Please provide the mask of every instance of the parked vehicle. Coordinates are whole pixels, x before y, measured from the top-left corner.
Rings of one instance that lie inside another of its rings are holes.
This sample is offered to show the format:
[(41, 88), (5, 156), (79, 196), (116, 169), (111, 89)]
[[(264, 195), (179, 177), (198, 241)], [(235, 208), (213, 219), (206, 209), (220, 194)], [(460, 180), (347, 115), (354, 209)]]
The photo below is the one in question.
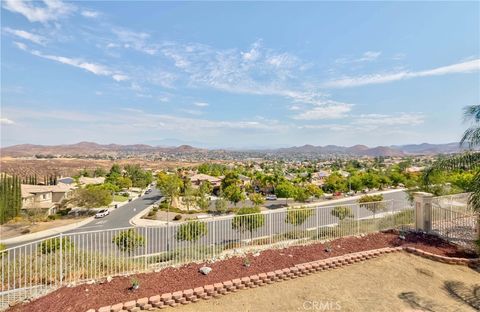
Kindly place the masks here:
[(323, 195), (325, 199), (333, 199), (333, 194), (329, 193), (326, 193)]
[(152, 192), (152, 189), (147, 189), (145, 193), (146, 194), (148, 194)]
[(103, 209), (101, 210), (95, 214), (95, 218), (102, 218), (107, 216), (108, 214), (109, 216), (109, 210), (107, 209)]
[(268, 200), (277, 200), (277, 196), (273, 194), (270, 194), (266, 196), (265, 199)]

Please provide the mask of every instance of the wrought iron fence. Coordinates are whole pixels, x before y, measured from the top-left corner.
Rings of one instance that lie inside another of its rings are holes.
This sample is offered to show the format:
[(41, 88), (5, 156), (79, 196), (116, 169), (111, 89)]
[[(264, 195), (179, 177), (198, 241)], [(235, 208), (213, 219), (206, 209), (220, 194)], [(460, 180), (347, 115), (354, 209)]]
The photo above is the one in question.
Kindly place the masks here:
[(220, 259), (230, 254), (242, 253), (254, 249), (278, 248), (353, 235), (359, 235), (394, 228), (413, 227), (415, 218), (413, 209), (408, 201), (392, 201), (299, 208), (243, 215), (225, 216), (214, 216), (205, 219), (193, 220), (156, 227), (136, 227), (63, 234), (5, 250), (0, 253), (1, 277), (0, 304), (5, 304), (38, 296), (62, 286), (113, 276), (125, 275), (162, 269), (166, 267), (182, 265), (190, 262)]
[(468, 248), (474, 248), (474, 242), (477, 237), (478, 221), (479, 216), (468, 203), (469, 193), (462, 193), (462, 194), (434, 197), (432, 201), (431, 219), (432, 223), (432, 233), (440, 236), (445, 239)]

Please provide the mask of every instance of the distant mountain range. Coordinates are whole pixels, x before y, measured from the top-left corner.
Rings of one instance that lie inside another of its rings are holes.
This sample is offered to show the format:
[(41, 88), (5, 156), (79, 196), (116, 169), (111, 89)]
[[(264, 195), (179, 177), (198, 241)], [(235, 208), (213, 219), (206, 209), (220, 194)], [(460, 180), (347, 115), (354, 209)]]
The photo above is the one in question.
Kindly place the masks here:
[(319, 146), (307, 145), (284, 148), (268, 149), (253, 149), (241, 151), (237, 150), (205, 149), (193, 147), (189, 145), (182, 145), (174, 147), (153, 146), (144, 144), (126, 145), (112, 144), (104, 145), (91, 142), (81, 142), (76, 144), (66, 145), (56, 145), (52, 146), (25, 144), (6, 147), (0, 149), (0, 156), (19, 157), (31, 157), (37, 155), (70, 156), (78, 156), (109, 155), (119, 157), (130, 155), (167, 154), (203, 154), (207, 155), (210, 153), (238, 153), (247, 152), (250, 154), (275, 154), (285, 156), (306, 155), (310, 156), (335, 155), (370, 156), (374, 157), (379, 156), (392, 156), (425, 155), (456, 153), (462, 151), (458, 143), (436, 144), (431, 144), (427, 143), (403, 145), (370, 147), (363, 145), (357, 145), (348, 147), (333, 145)]

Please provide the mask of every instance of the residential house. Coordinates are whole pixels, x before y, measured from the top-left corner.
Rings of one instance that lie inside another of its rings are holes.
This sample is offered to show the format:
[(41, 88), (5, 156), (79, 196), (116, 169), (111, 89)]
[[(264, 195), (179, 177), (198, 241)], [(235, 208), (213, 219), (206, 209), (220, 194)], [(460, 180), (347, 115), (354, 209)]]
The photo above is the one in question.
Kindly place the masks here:
[(68, 199), (73, 188), (73, 187), (65, 184), (53, 185), (35, 185), (21, 184), (22, 202), (22, 209), (28, 210), (33, 209), (39, 209), (46, 212), (49, 215), (55, 213), (58, 206), (64, 199)]

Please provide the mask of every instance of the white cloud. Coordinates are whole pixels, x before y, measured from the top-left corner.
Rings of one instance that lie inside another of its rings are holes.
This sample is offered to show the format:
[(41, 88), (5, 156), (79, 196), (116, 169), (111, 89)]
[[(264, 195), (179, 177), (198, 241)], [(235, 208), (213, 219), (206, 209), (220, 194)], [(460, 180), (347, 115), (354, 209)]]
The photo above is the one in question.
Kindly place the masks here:
[(368, 51), (364, 53), (363, 53), (361, 57), (355, 58), (340, 58), (335, 60), (336, 63), (344, 64), (353, 63), (370, 62), (376, 60), (383, 53), (380, 51)]
[(42, 36), (35, 34), (22, 30), (14, 29), (6, 27), (6, 28), (2, 29), (7, 33), (23, 39), (28, 40), (32, 42), (37, 44), (44, 45), (46, 41), (46, 38)]
[(0, 124), (7, 125), (15, 124), (16, 123), (12, 120), (7, 118), (1, 117), (0, 118)]
[(158, 46), (156, 45), (147, 43), (147, 41), (150, 37), (150, 35), (146, 33), (142, 32), (136, 32), (124, 29), (114, 28), (113, 32), (122, 43), (125, 48), (130, 48), (140, 52), (145, 53), (151, 55), (155, 55), (158, 51)]
[(90, 10), (83, 10), (81, 13), (82, 16), (89, 18), (95, 18), (99, 16), (99, 12), (94, 11)]
[(10, 0), (3, 0), (3, 7), (11, 12), (18, 13), (24, 16), (31, 22), (40, 22), (44, 23), (46, 22), (58, 20), (59, 18), (64, 17), (70, 15), (77, 8), (71, 4), (66, 3), (59, 0), (43, 0), (43, 5), (38, 5), (41, 3), (38, 1)]
[(194, 102), (194, 105), (198, 107), (205, 107), (209, 106), (209, 103), (203, 102)]
[(424, 123), (425, 118), (424, 114), (420, 113), (409, 113), (401, 112), (393, 115), (377, 114), (363, 114), (358, 116), (353, 119), (352, 123), (358, 125), (369, 125), (376, 126), (383, 125), (387, 126), (406, 125), (418, 125)]
[(259, 59), (261, 55), (260, 49), (261, 43), (261, 41), (258, 41), (253, 44), (251, 49), (250, 50), (250, 51), (245, 52), (241, 52), (241, 54), (244, 60), (246, 61), (253, 62)]
[(334, 104), (329, 104), (320, 106), (316, 106), (293, 116), (293, 119), (302, 120), (313, 120), (332, 119), (336, 119), (343, 118), (347, 116), (346, 114), (352, 110), (353, 104), (339, 103)]
[(118, 82), (123, 81), (125, 81), (129, 79), (130, 78), (126, 75), (120, 74), (114, 74), (113, 76), (112, 74), (112, 79), (113, 79)]
[(103, 76), (107, 76), (117, 81), (123, 81), (128, 79), (128, 76), (118, 72), (114, 71), (103, 65), (89, 62), (79, 59), (53, 55), (45, 54), (37, 50), (30, 50), (24, 43), (15, 42), (18, 48), (39, 57), (57, 62), (86, 70), (87, 71), (96, 75)]
[(356, 77), (347, 77), (327, 82), (323, 84), (323, 87), (330, 88), (342, 88), (360, 86), (365, 85), (386, 83), (401, 80), (418, 77), (436, 76), (459, 73), (468, 73), (475, 72), (480, 70), (480, 59), (473, 60), (464, 62), (422, 71), (403, 71), (392, 73), (375, 74)]

